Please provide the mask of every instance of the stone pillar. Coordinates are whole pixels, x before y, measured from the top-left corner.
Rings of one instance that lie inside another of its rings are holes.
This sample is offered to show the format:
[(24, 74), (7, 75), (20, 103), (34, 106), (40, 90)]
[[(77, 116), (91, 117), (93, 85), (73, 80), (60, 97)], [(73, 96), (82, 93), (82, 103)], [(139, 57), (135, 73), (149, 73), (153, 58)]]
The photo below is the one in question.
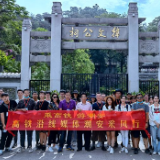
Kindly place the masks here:
[(128, 18), (128, 86), (129, 92), (139, 92), (139, 57), (138, 40), (139, 42), (138, 30), (139, 26), (138, 25), (138, 10), (137, 3), (129, 3)]
[(61, 67), (62, 63), (61, 58), (61, 24), (62, 14), (61, 3), (59, 2), (53, 2), (52, 12), (51, 17), (51, 51), (50, 68), (50, 90), (55, 90), (60, 91), (61, 79)]
[[(160, 59), (159, 59), (159, 63), (158, 74), (159, 88), (159, 97), (160, 95)], [(160, 58), (160, 20), (158, 24), (158, 28), (159, 42), (159, 56)]]
[(30, 54), (30, 33), (32, 29), (32, 25), (30, 19), (25, 19), (23, 20), (22, 29), (22, 45), (21, 62), (21, 89), (24, 89), (29, 88), (29, 82), (31, 77), (30, 60), (29, 58)]

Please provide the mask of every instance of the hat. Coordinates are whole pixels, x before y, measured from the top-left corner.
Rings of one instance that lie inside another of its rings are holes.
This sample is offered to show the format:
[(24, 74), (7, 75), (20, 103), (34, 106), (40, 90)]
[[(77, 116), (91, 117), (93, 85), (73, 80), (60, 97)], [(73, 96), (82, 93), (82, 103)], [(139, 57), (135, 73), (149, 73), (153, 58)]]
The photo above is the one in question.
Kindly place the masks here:
[(116, 89), (114, 93), (115, 95), (118, 91), (119, 92), (122, 94), (122, 90), (120, 89)]
[(10, 95), (7, 93), (3, 93), (2, 92), (1, 97), (8, 96)]
[(79, 90), (75, 90), (71, 93), (74, 94), (79, 94), (78, 91)]
[(96, 95), (95, 94), (91, 94), (90, 97), (91, 98), (96, 98)]

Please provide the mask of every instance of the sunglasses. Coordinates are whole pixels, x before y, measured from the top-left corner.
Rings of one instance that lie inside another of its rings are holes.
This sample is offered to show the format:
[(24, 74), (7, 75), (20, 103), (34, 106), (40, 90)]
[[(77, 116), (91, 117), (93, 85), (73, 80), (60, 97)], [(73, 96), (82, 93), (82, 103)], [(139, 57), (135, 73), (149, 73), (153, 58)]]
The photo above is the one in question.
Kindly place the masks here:
[(52, 97), (55, 98), (59, 98), (57, 97)]
[(137, 99), (142, 99), (142, 97), (137, 97)]

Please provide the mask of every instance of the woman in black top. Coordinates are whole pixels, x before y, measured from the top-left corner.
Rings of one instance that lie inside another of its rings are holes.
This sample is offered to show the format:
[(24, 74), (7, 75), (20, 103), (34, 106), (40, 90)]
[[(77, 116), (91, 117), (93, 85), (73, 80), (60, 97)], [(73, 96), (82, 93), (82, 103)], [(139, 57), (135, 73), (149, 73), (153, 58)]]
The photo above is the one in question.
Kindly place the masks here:
[[(38, 101), (36, 106), (36, 110), (48, 110), (49, 106), (49, 104), (45, 99), (44, 101), (45, 96), (45, 92), (44, 91), (40, 91), (40, 95), (38, 96), (40, 96), (40, 100)], [(40, 139), (40, 146), (38, 148), (43, 150), (44, 152), (46, 150), (46, 146), (47, 136), (47, 132), (49, 131), (39, 131)]]
[[(56, 144), (56, 135), (58, 135), (58, 131), (53, 130), (51, 131), (50, 131), (48, 143), (48, 150), (49, 152), (53, 152), (53, 148), (52, 149), (51, 145), (53, 142), (53, 146), (55, 149), (58, 149), (58, 146), (54, 145)], [(54, 93), (53, 93), (51, 97), (51, 102), (49, 106), (49, 110), (59, 110), (59, 102), (60, 102), (58, 94)]]
[(17, 103), (13, 100), (9, 100), (9, 95), (6, 93), (2, 93), (1, 97), (3, 101), (3, 102), (0, 106), (1, 124), (2, 122), (2, 133), (0, 145), (0, 155), (4, 154), (3, 153), (4, 148), (7, 148), (4, 150), (8, 151), (10, 150), (10, 146), (12, 139), (13, 136), (6, 130), (6, 126), (8, 117), (8, 112), (11, 111), (15, 111), (16, 107), (17, 107)]

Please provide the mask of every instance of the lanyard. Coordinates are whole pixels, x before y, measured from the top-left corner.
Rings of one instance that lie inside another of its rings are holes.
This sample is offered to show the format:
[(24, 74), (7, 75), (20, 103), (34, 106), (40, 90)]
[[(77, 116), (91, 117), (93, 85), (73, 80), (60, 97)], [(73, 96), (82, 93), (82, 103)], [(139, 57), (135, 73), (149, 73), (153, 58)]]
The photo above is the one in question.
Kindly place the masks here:
[(71, 108), (70, 107), (70, 101), (68, 104), (66, 101), (67, 109)]
[(27, 107), (28, 103), (30, 99), (29, 97), (26, 103), (25, 99), (24, 102), (25, 107)]
[(40, 101), (42, 102), (41, 105), (39, 101), (39, 108), (41, 111), (41, 109), (43, 105), (44, 101)]
[(103, 104), (102, 102), (100, 106), (98, 102), (97, 103), (97, 104), (100, 110), (101, 108), (102, 110)]
[(121, 103), (121, 101), (116, 99), (116, 105)]

